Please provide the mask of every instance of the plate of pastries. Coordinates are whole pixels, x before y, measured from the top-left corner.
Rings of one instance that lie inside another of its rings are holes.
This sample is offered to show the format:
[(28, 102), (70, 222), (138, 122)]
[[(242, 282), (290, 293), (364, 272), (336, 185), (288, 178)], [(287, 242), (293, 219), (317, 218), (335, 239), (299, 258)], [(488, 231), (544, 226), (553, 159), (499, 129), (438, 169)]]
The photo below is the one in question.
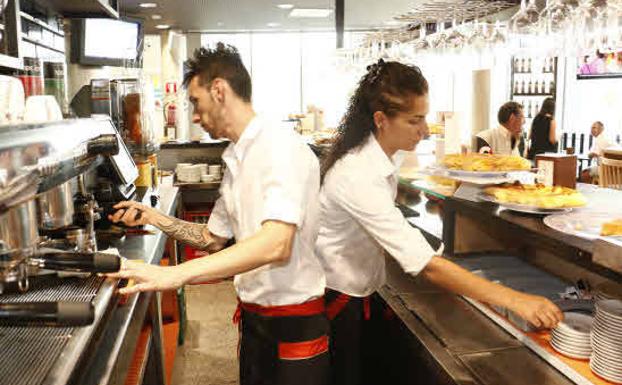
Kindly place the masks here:
[(524, 171), (530, 171), (532, 162), (519, 156), (513, 156), (486, 154), (471, 153), (469, 154), (450, 154), (445, 156), (440, 165), (448, 171), (450, 175), (461, 176), (484, 177), (496, 177), (505, 175), (509, 172)]
[(542, 213), (565, 212), (571, 211), (573, 208), (585, 206), (587, 202), (584, 196), (579, 192), (570, 188), (559, 186), (546, 186), (542, 184), (524, 184), (517, 182), (514, 183), (488, 187), (483, 190), (482, 199), (491, 201), (511, 210), (529, 213)]

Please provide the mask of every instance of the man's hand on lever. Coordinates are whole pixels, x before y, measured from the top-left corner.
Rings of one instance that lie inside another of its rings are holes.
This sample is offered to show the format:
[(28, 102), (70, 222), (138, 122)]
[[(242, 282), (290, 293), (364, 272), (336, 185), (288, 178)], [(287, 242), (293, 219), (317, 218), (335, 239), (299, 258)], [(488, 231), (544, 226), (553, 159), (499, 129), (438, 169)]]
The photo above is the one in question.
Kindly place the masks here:
[(140, 262), (123, 259), (120, 272), (106, 274), (107, 277), (121, 279), (131, 279), (135, 281), (134, 285), (119, 289), (119, 294), (125, 295), (145, 291), (158, 291), (173, 290), (181, 287), (184, 283), (183, 275), (181, 271), (174, 266), (169, 267), (167, 266), (151, 265)]
[(132, 201), (122, 201), (112, 207), (118, 210), (113, 215), (109, 215), (109, 220), (115, 223), (121, 222), (128, 226), (139, 226), (149, 224), (153, 224), (156, 216), (160, 214), (159, 212), (151, 207)]
[(121, 222), (128, 226), (153, 225), (178, 241), (185, 243), (197, 249), (206, 250), (212, 253), (220, 250), (225, 246), (227, 239), (211, 234), (206, 224), (200, 224), (182, 220), (166, 215), (151, 207), (137, 202), (129, 201), (118, 202), (114, 207), (118, 211), (108, 217), (113, 223)]

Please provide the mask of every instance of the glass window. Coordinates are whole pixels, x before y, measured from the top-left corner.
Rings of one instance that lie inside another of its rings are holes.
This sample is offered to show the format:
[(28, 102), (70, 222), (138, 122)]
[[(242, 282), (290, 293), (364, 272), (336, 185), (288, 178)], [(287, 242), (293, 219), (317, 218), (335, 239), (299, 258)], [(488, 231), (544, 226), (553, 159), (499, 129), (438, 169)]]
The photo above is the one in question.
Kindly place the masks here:
[(215, 47), (218, 42), (221, 42), (235, 46), (238, 50), (245, 66), (251, 75), (252, 76), (251, 38), (249, 33), (241, 33), (227, 34), (222, 33), (218, 34), (201, 34), (201, 45), (212, 48)]
[(256, 112), (281, 120), (286, 119), (288, 114), (301, 112), (301, 44), (300, 33), (258, 33), (252, 35), (252, 59), (253, 101)]

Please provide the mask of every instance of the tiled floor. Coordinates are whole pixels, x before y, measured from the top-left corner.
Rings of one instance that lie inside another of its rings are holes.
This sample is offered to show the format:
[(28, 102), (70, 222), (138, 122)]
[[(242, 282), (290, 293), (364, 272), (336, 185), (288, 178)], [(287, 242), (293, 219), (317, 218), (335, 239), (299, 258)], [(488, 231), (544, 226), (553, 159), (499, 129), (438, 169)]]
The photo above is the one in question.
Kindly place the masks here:
[(218, 284), (186, 286), (186, 293), (188, 324), (185, 344), (178, 349), (172, 377), (172, 385), (229, 385), (238, 384), (238, 372), (237, 349), (238, 335), (237, 328), (232, 324), (231, 319), (237, 303), (232, 281), (226, 281)]

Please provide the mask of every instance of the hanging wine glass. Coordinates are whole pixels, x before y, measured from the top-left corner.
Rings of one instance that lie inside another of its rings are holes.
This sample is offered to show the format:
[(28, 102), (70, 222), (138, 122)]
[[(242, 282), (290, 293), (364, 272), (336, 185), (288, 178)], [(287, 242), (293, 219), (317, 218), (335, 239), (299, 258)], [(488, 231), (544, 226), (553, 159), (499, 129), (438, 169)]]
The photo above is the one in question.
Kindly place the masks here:
[(495, 23), (493, 31), (491, 35), (488, 40), (492, 46), (496, 46), (505, 44), (506, 40), (506, 35), (502, 32), (501, 28), (501, 24), (499, 20), (498, 19)]
[(452, 23), (452, 30), (447, 38), (447, 45), (451, 48), (461, 48), (464, 44), (467, 38), (460, 32), (459, 27), (454, 16)]
[(526, 33), (531, 25), (531, 16), (529, 12), (528, 14), (527, 8), (527, 4), (526, 0), (521, 0), (521, 5), (519, 10), (510, 20), (510, 24), (512, 32), (518, 34)]
[(445, 28), (444, 24), (446, 22), (442, 21), (438, 23), (438, 36), (435, 41), (434, 39), (433, 46), (433, 47), (438, 49), (441, 50), (445, 50), (447, 47), (447, 35), (445, 32)]
[(427, 39), (426, 32), (426, 24), (425, 22), (421, 24), (420, 32), (420, 36), (418, 40), (414, 42), (414, 48), (419, 51), (426, 50), (430, 48), (431, 48), (430, 44)]

